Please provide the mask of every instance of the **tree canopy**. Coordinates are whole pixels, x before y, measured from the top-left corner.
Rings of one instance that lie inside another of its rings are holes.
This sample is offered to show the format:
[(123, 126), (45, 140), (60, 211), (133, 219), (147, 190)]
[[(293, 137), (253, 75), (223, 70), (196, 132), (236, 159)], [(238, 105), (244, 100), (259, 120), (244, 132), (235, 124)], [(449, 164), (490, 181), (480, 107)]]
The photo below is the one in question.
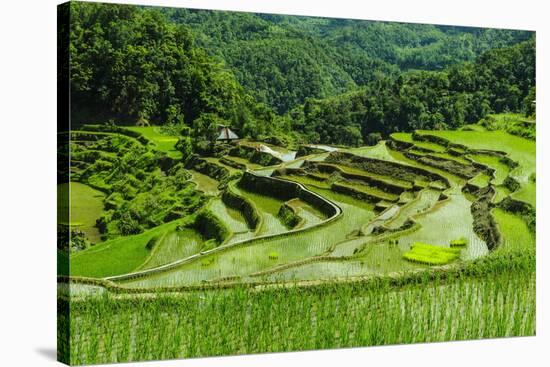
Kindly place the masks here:
[(243, 137), (262, 138), (273, 136), (300, 141), (355, 145), (376, 140), (390, 132), (420, 129), (454, 128), (477, 121), (490, 113), (508, 111), (534, 113), (535, 83), (535, 39), (531, 32), (277, 15), (149, 7), (71, 2), (70, 45), (71, 112), (73, 125), (113, 120), (118, 124), (150, 124), (188, 127), (180, 146), (188, 153), (197, 142), (209, 142), (218, 124), (228, 125)]

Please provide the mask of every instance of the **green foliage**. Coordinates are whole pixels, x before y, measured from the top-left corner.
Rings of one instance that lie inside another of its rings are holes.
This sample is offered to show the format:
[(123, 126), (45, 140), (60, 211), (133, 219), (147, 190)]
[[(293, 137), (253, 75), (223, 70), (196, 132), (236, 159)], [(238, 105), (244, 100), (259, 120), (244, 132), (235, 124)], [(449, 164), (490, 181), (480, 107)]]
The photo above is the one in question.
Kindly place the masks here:
[(289, 112), (293, 122), (292, 129), (303, 132), (308, 141), (352, 145), (366, 141), (371, 133), (388, 134), (395, 131), (411, 131), (417, 129), (433, 129), (456, 128), (468, 123), (476, 123), (490, 112), (517, 111), (522, 110), (522, 101), (535, 83), (535, 43), (532, 39), (504, 49), (487, 51), (474, 63), (455, 65), (444, 71), (415, 71), (404, 73), (397, 79), (383, 78), (371, 83), (356, 91), (325, 99), (307, 99), (303, 106), (296, 108)]
[(182, 160), (187, 160), (193, 153), (193, 145), (191, 137), (187, 136), (181, 136), (175, 146), (176, 149), (181, 152), (182, 156)]
[[(515, 135), (529, 139), (535, 140), (536, 136), (536, 126), (535, 122), (530, 120), (523, 115), (516, 113), (500, 113), (502, 114), (489, 115), (478, 123), (490, 131), (499, 130), (503, 130)], [(526, 111), (529, 113), (534, 111)]]
[(477, 56), (490, 49), (514, 44), (529, 37), (530, 32), (490, 29), (450, 27), (439, 26), (290, 16), (183, 9), (162, 9), (173, 22), (191, 26), (195, 35), (196, 43), (204, 47), (212, 55), (224, 61), (231, 69), (239, 81), (256, 99), (269, 105), (279, 113), (285, 113), (297, 105), (305, 103), (308, 98), (326, 98), (389, 76), (393, 79), (402, 70), (412, 69), (439, 70), (457, 63), (474, 60)]
[(76, 2), (70, 5), (71, 13), (70, 65), (71, 71), (72, 121), (76, 124), (84, 122), (111, 119), (136, 122), (143, 126), (153, 123), (179, 125), (185, 122), (189, 125), (203, 113), (215, 113), (238, 128), (244, 127), (247, 123), (261, 124), (273, 121), (272, 117), (245, 92), (233, 75), (195, 43), (193, 34), (187, 26), (169, 23), (162, 12), (156, 9), (124, 5), (83, 3)]
[(206, 143), (209, 148), (209, 151), (213, 150), (213, 148), (219, 133), (219, 126), (228, 124), (228, 121), (224, 120), (214, 113), (204, 113), (194, 120), (193, 125), (193, 143), (197, 145)]
[(84, 232), (78, 229), (72, 228), (66, 225), (58, 224), (57, 229), (57, 248), (66, 254), (69, 253), (76, 252), (87, 249), (92, 245), (86, 236)]
[(523, 111), (527, 116), (535, 118), (536, 116), (536, 88), (537, 87), (533, 86), (529, 89), (529, 93), (527, 95), (523, 100)]
[(224, 222), (219, 219), (216, 215), (209, 210), (201, 210), (197, 215), (195, 221), (193, 225), (196, 230), (205, 238), (210, 239), (214, 239), (218, 245), (222, 243), (231, 235), (231, 231)]
[(286, 203), (281, 205), (277, 216), (281, 221), (287, 228), (291, 229), (297, 226), (302, 220), (302, 219), (291, 206)]
[[(162, 171), (164, 155), (158, 151), (158, 145), (152, 143), (145, 146), (133, 138), (118, 134), (87, 132), (83, 134), (72, 132), (76, 139), (71, 142), (72, 159), (82, 161), (82, 169), (77, 176), (78, 180), (106, 193), (105, 210), (96, 215), (97, 225), (104, 239), (122, 235), (136, 234), (190, 213), (202, 206), (204, 200), (201, 194), (196, 191), (193, 184), (189, 181), (190, 175), (181, 163), (170, 168), (168, 164)], [(75, 204), (83, 203), (84, 197), (75, 197)]]

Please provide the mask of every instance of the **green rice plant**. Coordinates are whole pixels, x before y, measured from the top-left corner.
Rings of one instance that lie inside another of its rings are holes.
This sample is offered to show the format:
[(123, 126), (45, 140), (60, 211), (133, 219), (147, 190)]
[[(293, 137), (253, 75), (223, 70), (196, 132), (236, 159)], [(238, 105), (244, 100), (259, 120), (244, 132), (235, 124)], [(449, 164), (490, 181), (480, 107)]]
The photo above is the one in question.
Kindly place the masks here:
[(215, 258), (213, 257), (207, 257), (209, 258), (205, 258), (200, 261), (201, 266), (205, 267), (208, 266), (212, 265), (215, 261)]
[(449, 263), (458, 258), (460, 254), (460, 249), (452, 248), (446, 248), (438, 246), (417, 242), (411, 245), (411, 249), (403, 254), (403, 258), (404, 258), (410, 261), (430, 265), (444, 265)]
[[(199, 261), (195, 261), (181, 265), (174, 269), (142, 278), (130, 280), (121, 282), (125, 286), (134, 288), (140, 287), (176, 286), (199, 284), (206, 280), (210, 280), (230, 276), (245, 276), (252, 273), (264, 270), (275, 265), (301, 260), (323, 253), (330, 249), (333, 244), (346, 240), (348, 234), (359, 229), (375, 216), (374, 206), (347, 196), (337, 194), (327, 190), (323, 190), (310, 187), (310, 189), (334, 202), (343, 209), (343, 214), (338, 219), (321, 226), (309, 229), (286, 236), (276, 236), (265, 239), (259, 239), (245, 246), (232, 247), (216, 254), (217, 260), (216, 265), (204, 270)], [(278, 260), (270, 260), (265, 254), (270, 252), (277, 252), (279, 256)]]
[(182, 159), (182, 153), (175, 147), (178, 141), (179, 140), (177, 136), (172, 136), (163, 134), (158, 126), (149, 126), (143, 127), (133, 126), (131, 127), (126, 127), (126, 129), (136, 132), (142, 135), (146, 138), (154, 143), (157, 150), (167, 153), (168, 156), (174, 159)]
[(450, 246), (453, 247), (464, 247), (467, 245), (467, 241), (466, 238), (461, 238), (459, 239), (455, 239), (450, 241)]
[(219, 192), (218, 185), (219, 187), (220, 182), (206, 175), (196, 171), (190, 169), (191, 177), (190, 181), (196, 183), (196, 189), (201, 191), (208, 195), (217, 195)]
[(413, 143), (414, 141), (412, 137), (412, 133), (393, 133), (390, 135), (392, 139), (403, 142), (409, 143)]
[(373, 146), (368, 146), (348, 149), (347, 151), (355, 155), (377, 159), (398, 162), (398, 160), (393, 157), (390, 153), (389, 149), (386, 145), (386, 141), (380, 141), (377, 145)]
[(508, 166), (502, 162), (500, 157), (492, 155), (486, 154), (471, 154), (467, 156), (474, 161), (485, 165), (495, 170), (495, 178), (491, 181), (495, 185), (501, 185), (509, 174), (510, 170)]
[(71, 346), (70, 363), (78, 365), (172, 358), (188, 358), (204, 356), (351, 347), (534, 335), (536, 326), (536, 301), (534, 263), (502, 258), (488, 267), (480, 263), (475, 265), (480, 271), (454, 273), (447, 277), (429, 277), (422, 274), (402, 278), (388, 277), (371, 282), (325, 283), (310, 287), (267, 287), (253, 288), (239, 287), (222, 290), (169, 293), (160, 293), (145, 297), (107, 294), (70, 302), (59, 300), (59, 307), (68, 311), (60, 314), (60, 331), (66, 330)]
[(148, 269), (152, 268), (185, 258), (200, 252), (205, 242), (201, 235), (191, 228), (182, 226), (176, 230), (165, 233), (161, 236), (154, 237), (149, 242), (154, 241), (154, 246), (149, 257), (139, 268), (139, 270)]
[(479, 174), (475, 176), (475, 177), (468, 181), (468, 183), (478, 187), (481, 188), (486, 187), (489, 183), (491, 179), (492, 178), (488, 175), (484, 173), (479, 173)]
[(400, 227), (412, 216), (418, 214), (427, 210), (431, 208), (438, 200), (440, 195), (440, 191), (431, 189), (424, 189), (419, 193), (417, 197), (401, 207), (398, 213), (392, 219), (385, 223), (385, 227), (392, 229), (396, 229)]
[(521, 251), (532, 250), (535, 246), (535, 236), (529, 229), (526, 222), (519, 216), (513, 213), (495, 207), (491, 212), (497, 224), (502, 237), (502, 243), (496, 251), (500, 252)]
[(146, 248), (146, 244), (154, 237), (167, 232), (174, 231), (183, 220), (176, 220), (159, 226), (136, 235), (125, 236), (103, 242), (83, 251), (71, 255), (70, 262), (70, 272), (72, 276), (105, 277), (123, 274), (132, 272), (141, 266), (148, 258), (151, 252)]
[(448, 199), (438, 203), (431, 209), (414, 217), (415, 221), (420, 225), (419, 229), (413, 232), (405, 234), (400, 237), (400, 244), (407, 244), (417, 242), (443, 244), (462, 237), (467, 239), (468, 245), (461, 251), (461, 259), (466, 260), (471, 260), (486, 255), (489, 251), (487, 245), (473, 230), (473, 219), (471, 211), (471, 203), (460, 191), (456, 194), (450, 195)]
[(510, 134), (503, 131), (442, 131), (420, 130), (416, 133), (423, 135), (431, 135), (447, 139), (448, 140), (468, 147), (472, 149), (501, 151), (507, 153), (508, 158), (520, 164), (510, 172), (510, 175), (522, 183), (519, 192), (513, 194), (515, 197), (532, 205), (536, 205), (534, 184), (528, 180), (529, 175), (535, 172), (536, 168), (536, 145), (534, 141)]
[(279, 258), (279, 254), (276, 252), (270, 252), (268, 255), (269, 259), (274, 260), (278, 259)]

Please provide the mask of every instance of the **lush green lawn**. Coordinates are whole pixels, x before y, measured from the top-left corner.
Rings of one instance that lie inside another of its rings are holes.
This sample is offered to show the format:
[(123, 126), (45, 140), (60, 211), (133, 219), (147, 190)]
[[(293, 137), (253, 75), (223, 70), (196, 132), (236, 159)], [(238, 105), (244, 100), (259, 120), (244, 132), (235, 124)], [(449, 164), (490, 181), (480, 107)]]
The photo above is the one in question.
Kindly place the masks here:
[[(57, 222), (64, 224), (69, 224), (72, 228), (76, 228), (83, 231), (92, 243), (96, 243), (100, 242), (100, 233), (96, 226), (96, 221), (103, 212), (103, 199), (105, 195), (101, 192), (81, 183), (74, 182), (57, 185)], [(65, 206), (68, 202), (69, 207)]]
[(181, 159), (182, 155), (181, 152), (176, 149), (175, 146), (178, 141), (178, 137), (172, 136), (167, 135), (160, 132), (160, 128), (156, 126), (152, 126), (142, 127), (132, 126), (134, 127), (127, 127), (127, 129), (140, 133), (144, 136), (151, 141), (156, 144), (158, 150), (166, 153), (172, 158), (177, 159)]

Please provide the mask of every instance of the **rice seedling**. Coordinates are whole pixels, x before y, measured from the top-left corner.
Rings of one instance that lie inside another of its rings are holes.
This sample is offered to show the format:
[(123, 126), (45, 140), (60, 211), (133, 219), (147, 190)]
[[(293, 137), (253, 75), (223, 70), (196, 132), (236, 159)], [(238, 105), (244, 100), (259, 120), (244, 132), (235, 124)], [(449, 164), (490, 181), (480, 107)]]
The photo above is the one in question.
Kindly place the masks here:
[(107, 294), (90, 298), (83, 302), (75, 301), (69, 306), (60, 301), (60, 305), (71, 311), (61, 315), (60, 322), (72, 331), (69, 336), (72, 347), (71, 360), (73, 364), (106, 363), (167, 358), (188, 358), (204, 356), (381, 345), (531, 335), (535, 334), (535, 288), (534, 265), (530, 262), (512, 271), (501, 271), (484, 267), (485, 276), (467, 276), (459, 274), (455, 277), (431, 279), (423, 276), (411, 277), (398, 283), (383, 280), (369, 283), (326, 283), (307, 288), (297, 287), (256, 289), (234, 288), (223, 291), (203, 291), (174, 294), (158, 294), (153, 297), (119, 297)]
[(146, 249), (146, 244), (154, 237), (164, 233), (174, 231), (181, 222), (181, 220), (176, 220), (136, 235), (120, 237), (112, 240), (105, 241), (87, 249), (71, 255), (70, 260), (70, 273), (74, 276), (104, 277), (111, 276), (133, 272), (146, 261), (150, 254), (150, 250)]
[(481, 149), (507, 152), (507, 157), (520, 164), (509, 173), (520, 182), (521, 186), (520, 192), (512, 195), (534, 206), (535, 204), (535, 195), (534, 184), (527, 179), (536, 169), (535, 161), (536, 151), (536, 146), (534, 141), (516, 136), (503, 131), (487, 131), (483, 132), (475, 131), (418, 131), (419, 134), (438, 136), (468, 147), (472, 149)]
[(391, 155), (389, 150), (386, 145), (385, 141), (380, 141), (377, 145), (373, 146), (360, 147), (356, 148), (351, 148), (347, 150), (355, 155), (377, 159), (398, 162), (398, 160)]
[(449, 248), (417, 242), (411, 245), (411, 249), (403, 254), (403, 258), (413, 262), (416, 262), (429, 265), (445, 265), (458, 258), (460, 254), (460, 249), (453, 248)]
[(400, 227), (412, 216), (418, 214), (427, 210), (431, 208), (438, 200), (440, 195), (440, 191), (431, 189), (424, 189), (418, 194), (417, 198), (410, 201), (402, 207), (399, 210), (398, 214), (385, 224), (386, 227), (392, 229), (396, 229)]
[(499, 228), (499, 230), (502, 236), (502, 244), (496, 251), (504, 251), (502, 252), (519, 250), (521, 251), (532, 250), (535, 246), (535, 236), (529, 229), (525, 221), (519, 216), (509, 212), (507, 212), (499, 208), (494, 208), (492, 213)]
[(471, 203), (463, 194), (454, 194), (449, 196), (448, 200), (438, 203), (430, 210), (415, 217), (416, 221), (421, 227), (416, 231), (400, 236), (400, 245), (417, 242), (432, 243), (449, 243), (453, 240), (460, 238), (465, 238), (469, 244), (463, 250), (461, 254), (461, 259), (466, 260), (471, 260), (486, 255), (488, 252), (487, 244), (473, 231), (473, 218), (471, 212)]
[(152, 251), (150, 256), (139, 268), (139, 270), (152, 268), (172, 262), (192, 255), (200, 252), (204, 242), (203, 238), (193, 229), (184, 227), (178, 230), (166, 233), (160, 237)]
[(450, 246), (453, 247), (464, 247), (467, 245), (467, 241), (466, 238), (461, 238), (459, 239), (455, 239), (450, 241)]

